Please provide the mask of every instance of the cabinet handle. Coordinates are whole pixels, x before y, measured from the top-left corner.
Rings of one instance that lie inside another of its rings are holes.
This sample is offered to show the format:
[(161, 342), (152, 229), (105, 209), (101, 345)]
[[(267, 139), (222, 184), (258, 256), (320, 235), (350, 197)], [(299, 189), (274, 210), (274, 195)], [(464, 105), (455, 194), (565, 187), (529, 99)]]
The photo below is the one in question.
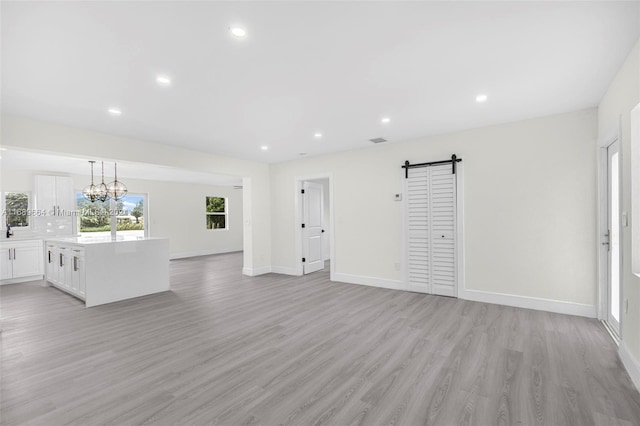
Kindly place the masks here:
[(14, 247), (13, 252), (13, 260), (17, 259), (16, 258), (16, 250)]
[(9, 255), (9, 260), (12, 260), (11, 251), (11, 249), (8, 249)]
[(60, 267), (64, 266), (63, 259), (63, 255), (61, 252), (59, 255), (59, 265)]
[(49, 249), (48, 254), (48, 263), (49, 263), (53, 262), (51, 260), (51, 252)]
[(73, 270), (76, 271), (78, 271), (78, 257), (76, 256), (74, 256)]

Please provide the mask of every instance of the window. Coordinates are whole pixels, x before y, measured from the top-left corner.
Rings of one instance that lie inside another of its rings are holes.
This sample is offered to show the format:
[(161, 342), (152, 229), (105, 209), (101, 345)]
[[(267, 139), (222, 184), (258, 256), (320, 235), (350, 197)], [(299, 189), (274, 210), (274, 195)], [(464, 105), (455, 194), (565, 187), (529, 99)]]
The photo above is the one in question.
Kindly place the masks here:
[(103, 202), (97, 201), (92, 203), (84, 198), (81, 193), (76, 193), (76, 201), (78, 212), (78, 230), (81, 235), (110, 235), (111, 231), (111, 213), (115, 214), (116, 218), (116, 232), (120, 235), (131, 235), (139, 237), (147, 236), (146, 231), (147, 203), (145, 194), (136, 194), (128, 193), (125, 198), (119, 201), (108, 200)]
[(206, 229), (223, 230), (227, 229), (227, 213), (228, 215), (227, 206), (227, 198), (219, 197), (206, 197)]
[(25, 228), (29, 226), (29, 217), (31, 213), (29, 199), (29, 193), (23, 192), (5, 192), (2, 199), (4, 204), (3, 212), (4, 218), (4, 225), (8, 225), (12, 228)]
[(76, 202), (78, 213), (78, 229), (80, 234), (92, 233), (94, 235), (98, 235), (98, 233), (110, 234), (110, 210), (111, 208), (109, 200), (103, 202), (99, 201), (91, 202), (85, 199), (82, 195), (82, 193), (76, 193)]

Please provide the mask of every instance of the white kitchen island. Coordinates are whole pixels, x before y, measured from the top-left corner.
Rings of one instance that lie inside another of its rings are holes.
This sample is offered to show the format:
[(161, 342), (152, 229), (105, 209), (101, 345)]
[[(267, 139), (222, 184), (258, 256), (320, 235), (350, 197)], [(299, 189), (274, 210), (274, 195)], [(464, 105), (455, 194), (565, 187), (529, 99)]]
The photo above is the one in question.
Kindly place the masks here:
[(114, 239), (110, 237), (84, 237), (49, 239), (45, 241), (45, 253), (46, 279), (52, 285), (85, 301), (86, 307), (95, 306), (161, 292), (169, 291), (169, 240), (161, 238), (146, 238), (119, 236)]

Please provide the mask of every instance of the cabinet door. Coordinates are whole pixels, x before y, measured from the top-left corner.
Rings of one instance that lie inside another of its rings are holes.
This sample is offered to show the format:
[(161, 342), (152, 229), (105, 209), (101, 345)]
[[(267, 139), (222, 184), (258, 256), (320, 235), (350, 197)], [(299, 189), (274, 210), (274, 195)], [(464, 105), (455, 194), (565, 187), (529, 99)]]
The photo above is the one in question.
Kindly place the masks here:
[(75, 210), (74, 193), (73, 182), (72, 178), (68, 177), (55, 177), (56, 183), (55, 189), (56, 199), (56, 204), (58, 207), (60, 214), (64, 214), (65, 212), (69, 212)]
[(55, 246), (51, 245), (47, 245), (45, 253), (46, 277), (47, 281), (53, 283), (57, 283), (57, 266), (56, 268), (57, 254), (58, 252)]
[(71, 267), (71, 283), (72, 291), (78, 296), (85, 298), (86, 294), (85, 276), (84, 267), (84, 257), (78, 253), (74, 253), (73, 260)]
[(38, 210), (45, 210), (49, 216), (55, 212), (54, 206), (56, 205), (56, 180), (54, 176), (35, 176), (35, 186), (34, 207)]
[(16, 278), (41, 275), (43, 274), (42, 267), (42, 249), (40, 244), (31, 244), (33, 245), (17, 246), (11, 250), (13, 250), (13, 278)]
[(13, 274), (12, 267), (12, 248), (2, 247), (0, 250), (0, 279), (7, 279), (12, 278)]
[(58, 274), (59, 284), (66, 289), (70, 291), (72, 290), (71, 285), (72, 278), (71, 275), (73, 258), (72, 251), (68, 248), (64, 247), (60, 247), (59, 268)]
[(55, 259), (55, 269), (54, 273), (55, 281), (54, 283), (58, 286), (63, 287), (64, 285), (64, 268), (65, 258), (63, 250), (59, 246), (57, 249)]

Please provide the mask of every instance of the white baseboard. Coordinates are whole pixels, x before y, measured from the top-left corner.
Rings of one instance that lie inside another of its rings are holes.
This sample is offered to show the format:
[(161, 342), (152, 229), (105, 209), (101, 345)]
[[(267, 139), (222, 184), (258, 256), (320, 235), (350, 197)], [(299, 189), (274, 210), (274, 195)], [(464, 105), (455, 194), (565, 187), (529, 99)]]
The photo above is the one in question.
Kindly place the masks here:
[(239, 252), (243, 250), (231, 249), (225, 249), (221, 250), (202, 250), (186, 252), (170, 253), (170, 260), (173, 260), (193, 257), (210, 255), (219, 254)]
[(571, 315), (593, 318), (597, 318), (597, 309), (595, 305), (591, 305), (546, 299), (506, 294), (465, 289), (459, 292), (459, 298), (468, 300), (509, 306)]
[(252, 276), (256, 276), (266, 274), (272, 272), (272, 268), (269, 266), (262, 266), (264, 267), (253, 268), (243, 267), (242, 271), (243, 275)]
[(8, 279), (2, 280), (0, 281), (0, 285), (4, 285), (15, 284), (26, 282), (43, 280), (44, 279), (44, 275), (36, 275), (38, 276), (33, 276), (18, 278)]
[(332, 279), (334, 281), (349, 283), (354, 284), (371, 286), (397, 290), (407, 290), (407, 289), (403, 282), (399, 280), (383, 279), (379, 278), (355, 275), (340, 273), (335, 273)]
[(272, 266), (271, 268), (271, 272), (279, 274), (297, 276), (299, 276), (298, 272), (296, 268), (287, 267), (279, 266)]
[(636, 388), (640, 390), (640, 364), (636, 358), (630, 353), (624, 342), (621, 342), (619, 349), (619, 354), (620, 358), (628, 373), (632, 381)]
[[(458, 297), (462, 299), (529, 309), (572, 315), (592, 318), (596, 318), (597, 314), (596, 306), (576, 303), (553, 300), (497, 293), (486, 292), (466, 289), (460, 292)], [(336, 281), (348, 283), (378, 287), (397, 290), (414, 291), (418, 291), (409, 287), (400, 280), (382, 279), (378, 278), (340, 273), (336, 273), (331, 281)]]

